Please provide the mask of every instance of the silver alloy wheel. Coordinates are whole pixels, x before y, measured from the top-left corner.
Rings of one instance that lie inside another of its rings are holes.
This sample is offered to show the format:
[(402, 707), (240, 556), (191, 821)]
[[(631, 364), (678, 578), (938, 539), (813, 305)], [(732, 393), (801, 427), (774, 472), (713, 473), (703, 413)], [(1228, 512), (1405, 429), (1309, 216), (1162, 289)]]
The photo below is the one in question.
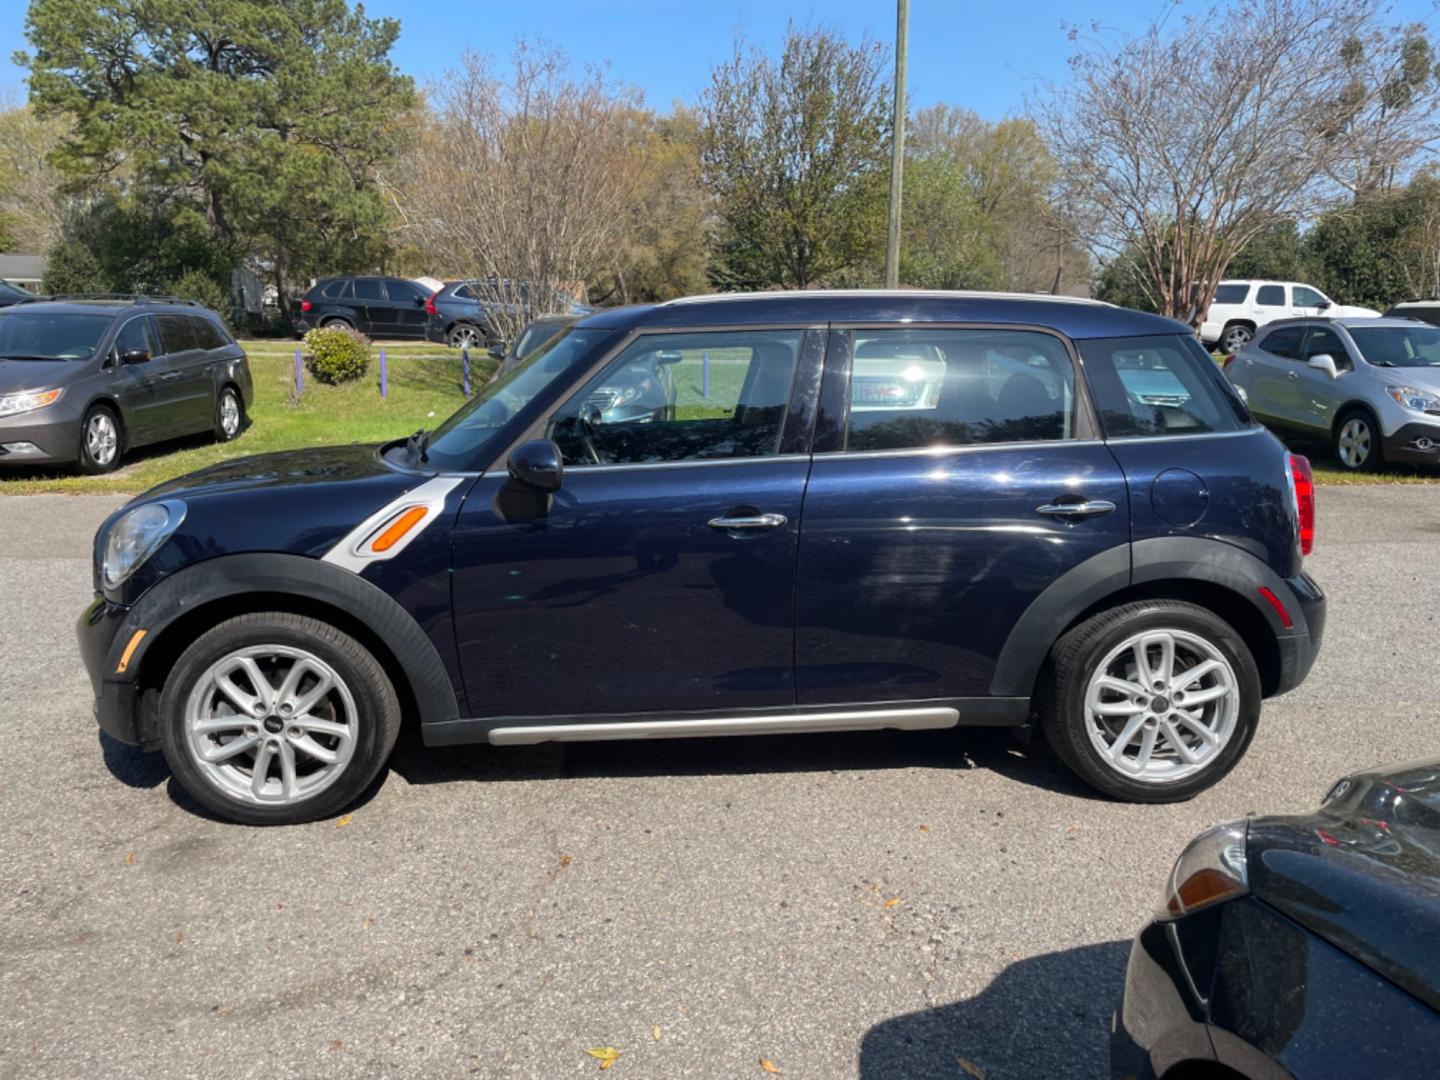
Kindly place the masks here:
[(1241, 701), (1238, 679), (1228, 659), (1213, 643), (1192, 632), (1171, 628), (1149, 629), (1125, 639), (1104, 657), (1090, 680), (1085, 697), (1085, 725), (1091, 742), (1103, 761), (1123, 777), (1144, 783), (1171, 783), (1195, 775), (1216, 760), (1236, 730)]
[(476, 328), (466, 325), (454, 327), (450, 334), (450, 343), (453, 348), (478, 349), (481, 341), (480, 334)]
[(85, 438), (87, 451), (90, 457), (97, 465), (107, 466), (115, 459), (118, 449), (118, 432), (113, 417), (107, 412), (102, 410), (94, 413), (86, 425)]
[(290, 646), (262, 645), (234, 650), (209, 667), (190, 692), (185, 709), (186, 748), (204, 776), (227, 796), (241, 802), (270, 806), (290, 805), (310, 798), (334, 783), (350, 763), (356, 749), (357, 713), (353, 695), (334, 668), (310, 652)]
[(222, 430), (227, 437), (234, 437), (239, 431), (241, 417), (239, 403), (234, 391), (228, 390), (222, 393), (220, 404), (220, 422)]
[(1234, 325), (1225, 330), (1221, 340), (1222, 351), (1229, 353), (1237, 351), (1249, 342), (1253, 336), (1253, 332), (1243, 325)]
[(1370, 426), (1366, 420), (1360, 417), (1352, 417), (1343, 424), (1339, 432), (1337, 447), (1338, 455), (1343, 465), (1353, 469), (1361, 468), (1368, 460), (1371, 454), (1373, 437)]

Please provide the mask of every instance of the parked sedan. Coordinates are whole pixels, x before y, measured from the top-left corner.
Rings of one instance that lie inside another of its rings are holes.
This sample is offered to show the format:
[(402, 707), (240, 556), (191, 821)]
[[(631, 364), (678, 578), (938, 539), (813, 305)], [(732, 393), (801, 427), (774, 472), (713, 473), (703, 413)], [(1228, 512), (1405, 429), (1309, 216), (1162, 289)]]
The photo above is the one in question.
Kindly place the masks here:
[(35, 299), (35, 295), (0, 278), (0, 308), (6, 307), (16, 304), (30, 302)]
[(395, 277), (350, 276), (319, 279), (300, 301), (300, 311), (293, 323), (296, 333), (302, 335), (316, 326), (344, 326), (374, 338), (391, 339), (424, 339), (426, 335), (427, 309), (430, 291), (418, 282)]
[(74, 465), (87, 474), (115, 470), (127, 449), (210, 430), (223, 442), (239, 435), (254, 392), (246, 356), (217, 315), (190, 302), (138, 297), (132, 299), (41, 301), (0, 309), (0, 465)]
[(1440, 1050), (1440, 758), (1352, 776), (1337, 782), (1315, 815), (1260, 817), (1206, 831), (1186, 848), (1174, 867), (1160, 912), (1136, 937), (1113, 1030), (1112, 1069), (1116, 1078), (1221, 1076), (1262, 1080), (1356, 1077), (1434, 1077)]
[(1430, 465), (1440, 464), (1440, 329), (1405, 318), (1291, 319), (1270, 324), (1223, 365), (1226, 375), (1243, 394), (1254, 416), (1274, 430), (1291, 438), (1326, 443), (1342, 468), (1353, 471), (1373, 470), (1388, 461)]

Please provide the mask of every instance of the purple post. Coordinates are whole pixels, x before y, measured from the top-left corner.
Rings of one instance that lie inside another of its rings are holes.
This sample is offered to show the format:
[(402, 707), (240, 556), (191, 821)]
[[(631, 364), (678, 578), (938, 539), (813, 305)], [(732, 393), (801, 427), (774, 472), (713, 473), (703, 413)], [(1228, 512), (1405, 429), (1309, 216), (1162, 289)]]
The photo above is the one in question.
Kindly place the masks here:
[(297, 348), (294, 355), (295, 365), (295, 375), (296, 397), (300, 397), (303, 393), (303, 366), (301, 349)]
[(463, 383), (463, 391), (466, 398), (471, 397), (470, 365), (469, 367), (468, 349), (462, 349)]
[(702, 362), (702, 398), (708, 398), (710, 382), (710, 360), (708, 350), (703, 353)]
[(379, 355), (380, 359), (380, 396), (384, 399), (388, 397), (388, 377), (386, 351), (382, 348)]

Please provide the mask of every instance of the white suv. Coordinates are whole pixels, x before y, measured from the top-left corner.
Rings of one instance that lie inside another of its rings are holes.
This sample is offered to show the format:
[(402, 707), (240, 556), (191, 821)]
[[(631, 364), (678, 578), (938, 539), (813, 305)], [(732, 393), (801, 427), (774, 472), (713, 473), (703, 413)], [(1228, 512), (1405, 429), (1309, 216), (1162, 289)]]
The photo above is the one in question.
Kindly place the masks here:
[(1276, 319), (1324, 315), (1331, 317), (1378, 317), (1380, 312), (1369, 308), (1336, 304), (1313, 286), (1300, 283), (1252, 280), (1230, 280), (1219, 283), (1200, 330), (1201, 341), (1209, 348), (1218, 345), (1222, 352), (1234, 353), (1250, 341), (1259, 327)]

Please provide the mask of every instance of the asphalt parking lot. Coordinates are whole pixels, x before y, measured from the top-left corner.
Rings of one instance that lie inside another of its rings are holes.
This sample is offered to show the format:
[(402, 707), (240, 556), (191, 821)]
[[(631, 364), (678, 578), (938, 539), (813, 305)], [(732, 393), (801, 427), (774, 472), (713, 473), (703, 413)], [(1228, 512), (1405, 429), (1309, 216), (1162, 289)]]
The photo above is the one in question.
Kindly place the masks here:
[(1371, 486), (1321, 489), (1319, 546), (1309, 566), (1331, 595), (1326, 647), (1308, 684), (1268, 706), (1250, 755), (1221, 787), (1179, 807), (1131, 807), (1095, 799), (1045, 753), (991, 733), (823, 736), (434, 751), (403, 743), (389, 772), (347, 821), (259, 831), (205, 818), (172, 786), (163, 760), (98, 738), (70, 624), (88, 599), (90, 535), (118, 498), (0, 497), (0, 1076), (406, 1076), (561, 1077), (597, 1071), (588, 1047), (620, 1050), (610, 1077), (763, 1077), (762, 1058), (791, 1078), (964, 1078), (967, 1061), (997, 1080), (1105, 1075), (1109, 1018), (1132, 935), (1154, 907), (1174, 855), (1202, 827), (1250, 812), (1307, 810), (1342, 772), (1438, 752), (1440, 488)]

